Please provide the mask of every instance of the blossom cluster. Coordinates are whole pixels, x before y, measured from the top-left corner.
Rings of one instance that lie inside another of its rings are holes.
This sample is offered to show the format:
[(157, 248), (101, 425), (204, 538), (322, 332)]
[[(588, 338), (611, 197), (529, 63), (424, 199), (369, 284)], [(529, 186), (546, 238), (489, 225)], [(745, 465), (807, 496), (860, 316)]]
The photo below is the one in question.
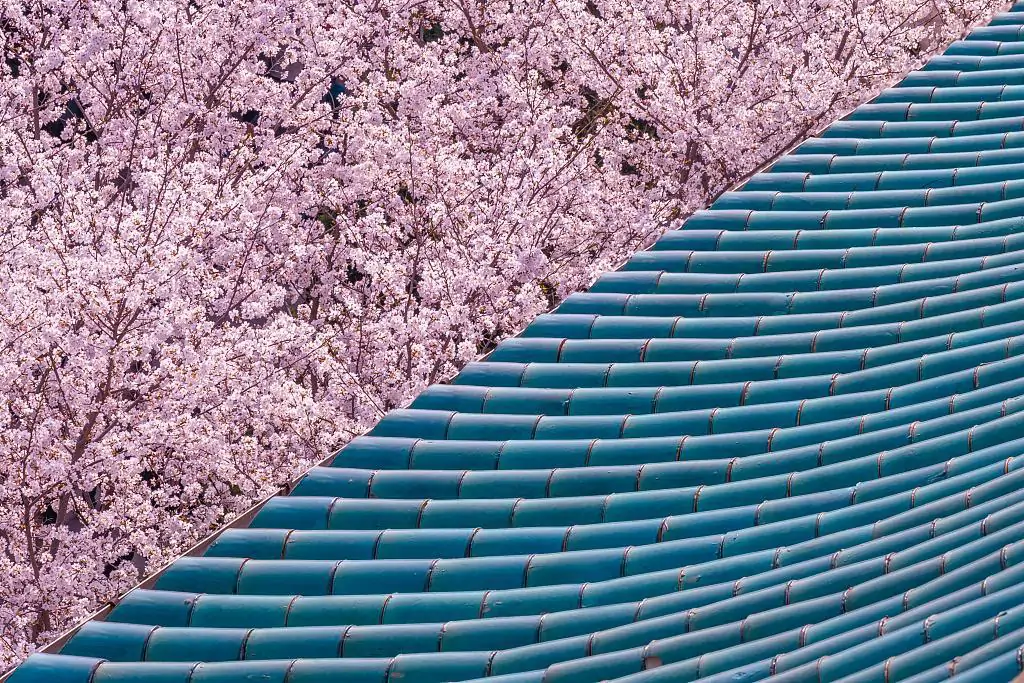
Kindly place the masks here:
[(777, 153), (886, 84), (996, 9), (989, 0), (380, 0), (255, 0), (246, 3), (214, 0), (2, 0), (0, 77), (0, 630), (0, 669), (18, 659), (370, 425), (383, 412), (402, 404), (609, 267)]

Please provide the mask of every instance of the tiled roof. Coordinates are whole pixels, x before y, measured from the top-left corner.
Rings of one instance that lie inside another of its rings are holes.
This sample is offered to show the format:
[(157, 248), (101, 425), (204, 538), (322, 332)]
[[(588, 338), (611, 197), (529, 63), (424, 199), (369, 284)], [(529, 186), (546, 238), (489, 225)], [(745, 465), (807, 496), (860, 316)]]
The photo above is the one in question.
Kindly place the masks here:
[(1024, 641), (1024, 184), (1024, 6), (968, 37), (719, 200), (625, 264), (462, 371), (451, 384), (433, 386), (303, 478), (290, 495), (272, 498), (244, 527), (225, 530), (198, 556), (187, 556), (69, 637), (59, 654), (36, 654), (16, 671), (9, 683), (364, 683), (427, 683), (492, 677), (495, 683), (576, 683), (624, 677), (630, 681), (896, 681), (1006, 681), (1021, 671)]

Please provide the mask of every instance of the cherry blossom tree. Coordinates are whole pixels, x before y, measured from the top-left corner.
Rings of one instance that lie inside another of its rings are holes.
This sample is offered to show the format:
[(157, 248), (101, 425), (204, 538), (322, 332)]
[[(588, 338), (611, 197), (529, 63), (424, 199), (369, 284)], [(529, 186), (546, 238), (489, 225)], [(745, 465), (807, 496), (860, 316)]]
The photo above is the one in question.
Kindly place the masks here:
[(383, 412), (405, 402), (634, 250), (766, 160), (865, 97), (998, 8), (984, 0), (502, 0), (212, 2), (207, 0), (3, 0), (0, 100), (0, 397), (0, 667), (7, 666), (371, 424)]

